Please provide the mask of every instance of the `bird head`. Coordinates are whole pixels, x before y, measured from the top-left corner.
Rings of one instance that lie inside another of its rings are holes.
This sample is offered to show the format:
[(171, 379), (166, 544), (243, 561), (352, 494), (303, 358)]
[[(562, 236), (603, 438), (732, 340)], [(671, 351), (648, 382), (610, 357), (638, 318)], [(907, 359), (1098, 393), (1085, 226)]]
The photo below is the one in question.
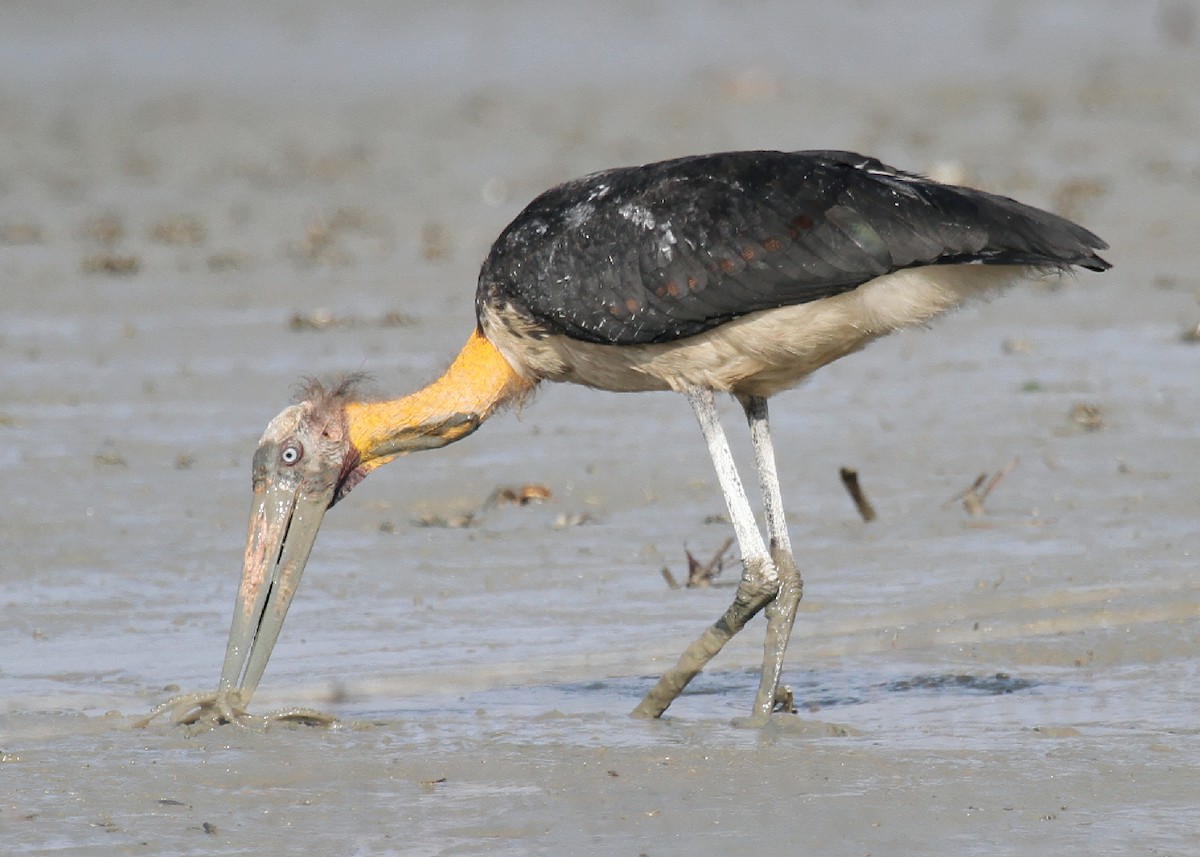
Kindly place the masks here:
[(254, 454), (253, 475), (254, 492), (245, 557), (218, 693), (233, 708), (245, 708), (262, 677), (325, 514), (371, 471), (400, 455), (441, 447), (470, 435), (502, 403), (522, 400), (535, 383), (518, 373), (478, 329), (443, 376), (419, 390), (391, 401), (365, 401), (355, 393), (357, 377), (330, 388), (310, 381), (298, 400), (269, 423)]
[(412, 394), (388, 401), (365, 401), (356, 394), (356, 377), (329, 389), (310, 380), (299, 400), (270, 421), (254, 455), (252, 473), (253, 497), (242, 572), (218, 693), (234, 709), (246, 707), (261, 678), (300, 580), (326, 510), (338, 502), (371, 471), (399, 455), (441, 447), (470, 435), (501, 404), (519, 400), (531, 391), (535, 383), (518, 374), (478, 329), (443, 376)]
[(220, 682), (221, 694), (235, 694), (243, 707), (248, 702), (265, 668), (304, 569), (326, 510), (347, 494), (382, 458), (363, 464), (363, 454), (352, 441), (347, 415), (350, 387), (347, 382), (331, 390), (311, 381), (297, 403), (287, 407), (270, 422), (254, 454), (252, 468), (253, 496), (241, 580)]

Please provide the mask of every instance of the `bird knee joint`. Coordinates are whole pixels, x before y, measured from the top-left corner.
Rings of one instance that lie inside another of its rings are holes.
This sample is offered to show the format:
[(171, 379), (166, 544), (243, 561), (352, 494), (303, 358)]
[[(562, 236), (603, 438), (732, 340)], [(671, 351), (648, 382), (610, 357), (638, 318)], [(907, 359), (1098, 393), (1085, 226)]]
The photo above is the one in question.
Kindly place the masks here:
[(744, 570), (741, 582), (739, 586), (739, 593), (745, 592), (748, 596), (761, 597), (774, 598), (780, 590), (780, 577), (773, 561), (766, 557), (752, 557), (744, 561)]

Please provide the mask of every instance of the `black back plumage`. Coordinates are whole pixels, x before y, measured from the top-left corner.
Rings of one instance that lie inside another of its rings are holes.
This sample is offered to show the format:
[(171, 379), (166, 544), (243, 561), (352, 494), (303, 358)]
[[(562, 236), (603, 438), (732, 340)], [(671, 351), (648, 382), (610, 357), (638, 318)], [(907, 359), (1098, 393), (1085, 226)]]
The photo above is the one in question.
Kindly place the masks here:
[(481, 316), (486, 304), (510, 306), (545, 331), (592, 342), (624, 345), (663, 342), (694, 335), (751, 312), (807, 302), (848, 291), (878, 276), (907, 267), (942, 264), (997, 264), (1104, 270), (1110, 266), (1094, 252), (1107, 246), (1099, 237), (1063, 218), (998, 195), (934, 182), (853, 153), (832, 151), (782, 152), (759, 151), (704, 155), (596, 173), (555, 187), (533, 200), (499, 236), (481, 270), (476, 306)]

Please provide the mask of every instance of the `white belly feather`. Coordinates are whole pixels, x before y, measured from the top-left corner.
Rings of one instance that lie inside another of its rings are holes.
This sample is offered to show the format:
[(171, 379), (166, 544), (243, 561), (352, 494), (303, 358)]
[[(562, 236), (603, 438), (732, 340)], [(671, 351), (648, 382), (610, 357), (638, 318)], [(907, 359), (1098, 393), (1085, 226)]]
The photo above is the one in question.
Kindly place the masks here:
[(536, 337), (512, 311), (487, 307), (482, 322), (485, 335), (520, 373), (528, 378), (570, 382), (613, 391), (683, 390), (694, 386), (735, 393), (767, 396), (796, 385), (815, 370), (899, 328), (923, 323), (968, 301), (1005, 288), (1039, 271), (1025, 266), (975, 265), (934, 265), (901, 270), (869, 281), (849, 292), (803, 304), (752, 313), (698, 335), (664, 343), (637, 345), (603, 345), (556, 335)]

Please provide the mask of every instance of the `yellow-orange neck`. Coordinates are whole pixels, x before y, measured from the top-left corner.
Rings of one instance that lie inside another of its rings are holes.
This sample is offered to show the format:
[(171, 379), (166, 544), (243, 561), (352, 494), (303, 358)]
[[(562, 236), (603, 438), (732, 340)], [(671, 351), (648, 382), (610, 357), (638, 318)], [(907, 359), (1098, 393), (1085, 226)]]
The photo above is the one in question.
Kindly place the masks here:
[(402, 453), (439, 447), (461, 439), (476, 430), (495, 410), (506, 402), (518, 399), (530, 391), (535, 384), (520, 376), (480, 331), (476, 330), (443, 376), (423, 389), (402, 398), (390, 401), (349, 403), (345, 407), (350, 441), (361, 455), (361, 464), (369, 470)]

